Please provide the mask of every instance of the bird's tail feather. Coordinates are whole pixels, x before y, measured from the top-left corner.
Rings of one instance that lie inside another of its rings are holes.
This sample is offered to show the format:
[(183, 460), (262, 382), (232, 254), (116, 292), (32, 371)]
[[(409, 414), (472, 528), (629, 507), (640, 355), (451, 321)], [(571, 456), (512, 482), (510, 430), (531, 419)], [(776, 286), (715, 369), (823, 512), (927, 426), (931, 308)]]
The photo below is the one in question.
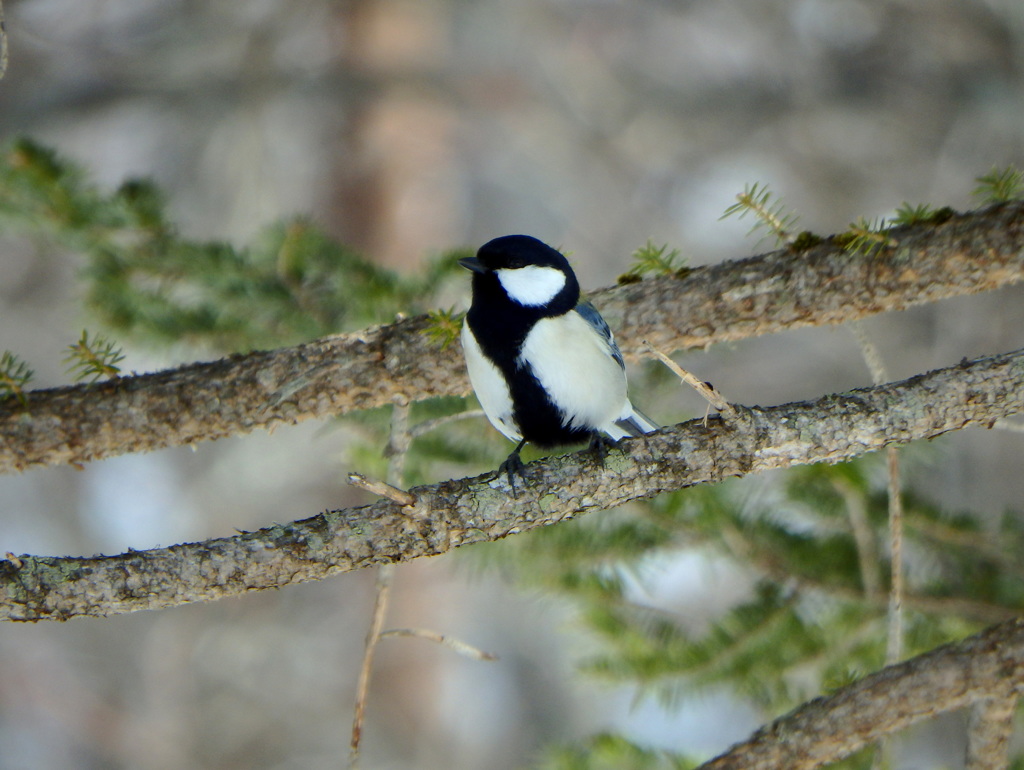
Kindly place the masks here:
[(637, 437), (658, 430), (660, 426), (634, 407), (631, 414), (620, 418), (615, 421), (615, 425), (622, 430), (624, 434), (633, 437)]

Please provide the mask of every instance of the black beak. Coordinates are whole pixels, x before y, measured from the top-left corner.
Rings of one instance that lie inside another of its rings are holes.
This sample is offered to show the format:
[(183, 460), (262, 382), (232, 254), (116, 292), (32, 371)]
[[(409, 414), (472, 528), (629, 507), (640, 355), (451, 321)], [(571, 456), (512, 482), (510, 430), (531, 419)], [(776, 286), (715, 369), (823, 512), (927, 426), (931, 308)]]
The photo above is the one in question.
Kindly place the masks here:
[(458, 264), (476, 273), (484, 273), (488, 272), (488, 268), (481, 263), (479, 259), (475, 257), (470, 257), (458, 260)]

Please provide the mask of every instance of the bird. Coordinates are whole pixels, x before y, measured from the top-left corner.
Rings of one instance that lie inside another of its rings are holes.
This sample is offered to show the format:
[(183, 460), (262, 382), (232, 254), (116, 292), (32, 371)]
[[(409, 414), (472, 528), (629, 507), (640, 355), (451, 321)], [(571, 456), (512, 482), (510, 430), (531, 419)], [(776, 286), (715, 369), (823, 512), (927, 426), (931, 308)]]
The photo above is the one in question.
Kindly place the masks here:
[(497, 470), (506, 473), (510, 487), (515, 491), (514, 476), (524, 468), (519, 454), (527, 442), (544, 449), (587, 441), (603, 460), (609, 445), (627, 436), (635, 437), (658, 430), (658, 426), (633, 406), (628, 396), (624, 360), (608, 325), (594, 306), (581, 298), (579, 282), (564, 254), (530, 235), (506, 235), (489, 241), (479, 248), (475, 257), (459, 259), (459, 264), (472, 272), (472, 299), (462, 327), (461, 337), (469, 379), (487, 418), (496, 429), (517, 446)]

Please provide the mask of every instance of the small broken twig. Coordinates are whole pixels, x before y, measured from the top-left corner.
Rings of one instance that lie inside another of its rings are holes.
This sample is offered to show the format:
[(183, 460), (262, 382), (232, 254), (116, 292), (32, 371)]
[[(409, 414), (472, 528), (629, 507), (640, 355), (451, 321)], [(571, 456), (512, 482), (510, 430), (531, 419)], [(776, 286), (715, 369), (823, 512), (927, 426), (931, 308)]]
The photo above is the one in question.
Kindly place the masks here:
[[(388, 607), (395, 568), (395, 564), (383, 564), (377, 571), (374, 608), (370, 627), (367, 633), (362, 664), (360, 670), (351, 733), (349, 763), (350, 770), (358, 768), (360, 756), (360, 745), (374, 658)], [(408, 401), (400, 401), (393, 404), (392, 419), (385, 454), (388, 459), (387, 482), (370, 480), (358, 473), (349, 474), (349, 482), (404, 505), (412, 505), (417, 500), (414, 496), (396, 486), (403, 479), (406, 457), (411, 442), (410, 429), (411, 406)]]
[(454, 638), (446, 636), (425, 629), (404, 628), (400, 629), (391, 629), (381, 633), (379, 638), (394, 637), (411, 637), (422, 638), (442, 645), (461, 655), (475, 660), (488, 661), (498, 660), (498, 656), (492, 653), (487, 652)]
[(877, 569), (878, 556), (873, 532), (867, 510), (867, 504), (863, 494), (844, 477), (836, 476), (832, 479), (833, 488), (842, 497), (857, 551), (863, 589), (869, 599), (874, 600), (883, 595), (881, 582)]
[[(667, 355), (655, 347), (647, 340), (643, 340), (644, 346), (652, 353), (667, 367), (684, 382), (692, 387), (702, 396), (718, 411), (730, 416), (734, 415), (737, 410), (708, 382), (702, 381), (681, 367)], [(706, 426), (707, 412), (704, 419)]]
[[(886, 449), (888, 482), (888, 519), (890, 539), (890, 584), (888, 610), (888, 632), (886, 658), (887, 665), (896, 663), (903, 657), (903, 608), (904, 588), (903, 565), (903, 512), (898, 449), (891, 446)], [(876, 385), (889, 381), (889, 374), (880, 353), (859, 322), (852, 322), (847, 325), (857, 341), (862, 355)], [(888, 767), (891, 763), (891, 746), (887, 738), (883, 738), (875, 755), (873, 767)]]
[[(887, 663), (895, 663), (903, 657), (903, 616), (902, 609), (904, 589), (903, 566), (903, 512), (898, 449), (888, 446), (887, 451), (889, 523), (891, 549), (889, 620), (887, 655)], [(877, 386), (889, 381), (890, 377), (879, 350), (870, 339), (860, 323), (852, 322), (847, 325), (857, 341), (864, 359)]]
[(425, 420), (412, 427), (410, 431), (411, 438), (414, 439), (452, 422), (481, 417), (485, 416), (482, 409), (475, 409)]
[(370, 627), (367, 633), (363, 659), (358, 680), (350, 744), (349, 769), (354, 770), (358, 767), (360, 752), (360, 744), (374, 657), (389, 602), (390, 591), (395, 568), (391, 564), (381, 566), (377, 571), (374, 608)]
[(387, 498), (403, 506), (410, 506), (416, 503), (417, 498), (410, 493), (384, 481), (370, 478), (358, 473), (352, 472), (348, 474), (348, 481), (351, 485), (365, 490), (379, 496)]
[(903, 558), (903, 509), (898, 448), (887, 447), (889, 523), (891, 542), (891, 572), (889, 636), (887, 650), (887, 663), (897, 663), (903, 656), (903, 601), (904, 591)]

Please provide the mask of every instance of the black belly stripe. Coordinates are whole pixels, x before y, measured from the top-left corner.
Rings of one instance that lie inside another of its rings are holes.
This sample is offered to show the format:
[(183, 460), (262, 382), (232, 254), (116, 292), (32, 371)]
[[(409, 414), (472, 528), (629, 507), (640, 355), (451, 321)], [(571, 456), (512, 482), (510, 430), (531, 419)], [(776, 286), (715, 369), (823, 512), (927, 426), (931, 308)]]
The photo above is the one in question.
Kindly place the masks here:
[[(475, 285), (474, 302), (467, 315), (467, 322), (483, 353), (503, 374), (509, 387), (513, 408), (512, 417), (520, 434), (529, 442), (544, 448), (585, 441), (592, 433), (591, 429), (571, 428), (567, 425), (564, 413), (552, 403), (530, 367), (518, 361), (519, 352), (529, 332), (538, 320), (570, 311), (575, 302), (557, 313), (542, 309), (522, 306), (512, 303), (504, 296), (479, 297), (484, 301), (479, 304)], [(481, 305), (487, 308), (486, 312), (481, 310)]]
[(591, 430), (569, 427), (564, 413), (553, 404), (531, 370), (526, 367), (519, 367), (512, 381), (513, 418), (522, 436), (535, 445), (546, 448), (584, 441), (590, 436)]

